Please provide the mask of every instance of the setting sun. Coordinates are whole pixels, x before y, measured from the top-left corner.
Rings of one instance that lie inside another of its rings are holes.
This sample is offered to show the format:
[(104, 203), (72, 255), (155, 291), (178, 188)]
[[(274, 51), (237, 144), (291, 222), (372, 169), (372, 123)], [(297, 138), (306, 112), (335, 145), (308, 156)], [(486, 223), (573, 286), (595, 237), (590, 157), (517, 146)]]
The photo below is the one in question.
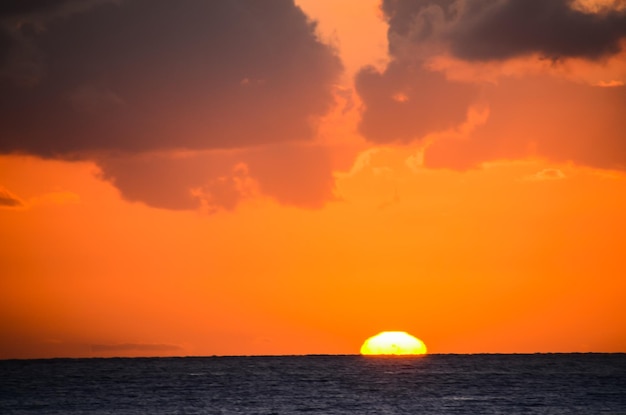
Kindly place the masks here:
[(419, 339), (405, 332), (399, 331), (390, 331), (386, 332), (382, 332), (374, 336), (367, 339), (363, 344), (360, 350), (361, 355), (423, 355), (427, 353), (427, 349), (424, 343)]

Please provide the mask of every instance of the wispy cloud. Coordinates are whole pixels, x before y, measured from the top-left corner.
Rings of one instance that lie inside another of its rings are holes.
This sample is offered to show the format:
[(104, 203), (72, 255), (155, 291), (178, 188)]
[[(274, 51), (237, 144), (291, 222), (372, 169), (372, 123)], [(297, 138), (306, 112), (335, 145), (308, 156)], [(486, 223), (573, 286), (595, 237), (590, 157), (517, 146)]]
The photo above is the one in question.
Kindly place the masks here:
[(559, 180), (564, 179), (567, 177), (560, 169), (552, 168), (547, 168), (549, 169), (544, 169), (534, 174), (525, 177), (524, 180), (531, 181), (544, 181)]
[(24, 202), (18, 197), (6, 189), (0, 186), (0, 207), (9, 208), (20, 208), (25, 206)]

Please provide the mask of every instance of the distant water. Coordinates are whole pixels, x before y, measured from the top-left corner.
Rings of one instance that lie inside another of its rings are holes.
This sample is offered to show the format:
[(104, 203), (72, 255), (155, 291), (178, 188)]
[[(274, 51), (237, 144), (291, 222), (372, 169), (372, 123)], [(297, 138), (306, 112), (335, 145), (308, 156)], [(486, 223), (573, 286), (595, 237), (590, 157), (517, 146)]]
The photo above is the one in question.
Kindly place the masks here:
[(0, 361), (0, 414), (330, 414), (590, 414), (626, 414), (626, 354), (542, 354), (538, 355), (431, 355), (421, 358), (389, 358), (354, 356), (320, 356), (94, 359), (11, 360)]

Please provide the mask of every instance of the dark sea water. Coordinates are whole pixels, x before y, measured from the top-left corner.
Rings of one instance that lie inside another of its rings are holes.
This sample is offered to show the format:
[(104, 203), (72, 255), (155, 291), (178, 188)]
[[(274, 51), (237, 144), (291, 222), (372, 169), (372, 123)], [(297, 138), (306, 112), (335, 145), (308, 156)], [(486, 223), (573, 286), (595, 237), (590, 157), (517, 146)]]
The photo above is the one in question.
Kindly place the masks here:
[(419, 358), (344, 356), (224, 357), (189, 358), (8, 360), (0, 361), (0, 414), (469, 414), (626, 414), (626, 354), (540, 354), (535, 355), (431, 355)]

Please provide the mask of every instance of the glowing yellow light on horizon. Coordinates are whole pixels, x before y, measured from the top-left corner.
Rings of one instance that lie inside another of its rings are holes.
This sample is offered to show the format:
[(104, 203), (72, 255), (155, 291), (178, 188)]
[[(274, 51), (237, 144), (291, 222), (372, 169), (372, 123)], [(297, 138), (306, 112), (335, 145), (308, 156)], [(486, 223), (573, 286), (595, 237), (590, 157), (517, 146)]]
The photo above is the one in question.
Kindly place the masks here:
[(403, 331), (389, 331), (382, 332), (366, 340), (361, 347), (360, 352), (363, 355), (425, 355), (427, 351), (426, 345), (419, 339)]

